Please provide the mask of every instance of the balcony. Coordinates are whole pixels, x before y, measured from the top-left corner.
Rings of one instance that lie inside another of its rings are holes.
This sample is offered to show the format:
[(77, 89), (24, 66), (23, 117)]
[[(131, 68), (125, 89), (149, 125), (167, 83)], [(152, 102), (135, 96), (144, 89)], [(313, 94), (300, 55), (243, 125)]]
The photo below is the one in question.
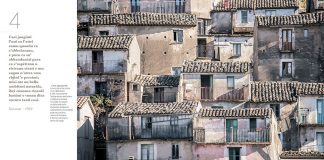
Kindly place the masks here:
[(165, 92), (155, 93), (151, 93), (145, 92), (147, 93), (143, 93), (142, 100), (143, 103), (161, 103), (176, 102), (177, 92)]
[(168, 1), (163, 0), (159, 1), (154, 1), (156, 2), (148, 1), (140, 1), (136, 3), (131, 3), (131, 1), (127, 2), (121, 2), (119, 6), (120, 6), (120, 10), (122, 13), (129, 12), (141, 12), (160, 13), (185, 13), (185, 3), (187, 2), (183, 1), (185, 0), (176, 2), (177, 1)]
[(198, 45), (197, 47), (197, 51), (198, 57), (208, 57), (212, 59), (213, 59), (217, 58), (215, 56), (215, 50), (213, 45)]
[(115, 126), (108, 128), (108, 140), (127, 140), (148, 139), (192, 139), (192, 129), (190, 126), (180, 125), (173, 125), (175, 126), (169, 125), (154, 125), (149, 128), (141, 128), (141, 126), (134, 126), (130, 127), (126, 126)]
[(82, 0), (78, 0), (77, 10), (83, 12), (100, 12), (111, 13), (111, 2), (101, 1), (90, 2)]
[(211, 87), (201, 87), (201, 100), (212, 100), (213, 98), (213, 88)]
[(121, 73), (126, 72), (127, 68), (126, 66), (127, 62), (124, 60), (109, 60), (101, 61), (83, 60), (78, 60), (78, 74), (96, 74), (115, 73)]
[(226, 101), (243, 101), (247, 99), (248, 97), (248, 87), (244, 87), (236, 89), (229, 89), (226, 87), (218, 87), (214, 89), (215, 93), (213, 95), (213, 87), (201, 87), (201, 100), (207, 100)]
[(313, 116), (309, 114), (309, 110), (307, 109), (300, 109), (299, 112), (299, 125), (304, 126), (324, 126), (324, 114), (318, 114)]
[(199, 143), (203, 143), (224, 144), (269, 144), (270, 142), (270, 129), (263, 129), (259, 128), (255, 129), (240, 129), (230, 128), (228, 129), (212, 129), (208, 130), (204, 129), (195, 129), (193, 130), (194, 136), (193, 138), (194, 142)]

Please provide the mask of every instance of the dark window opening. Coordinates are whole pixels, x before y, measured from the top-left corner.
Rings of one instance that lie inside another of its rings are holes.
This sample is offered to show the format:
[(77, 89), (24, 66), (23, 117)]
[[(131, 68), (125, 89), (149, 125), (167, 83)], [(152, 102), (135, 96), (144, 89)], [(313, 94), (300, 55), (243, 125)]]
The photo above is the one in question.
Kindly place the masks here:
[(229, 148), (229, 160), (240, 160), (240, 148)]
[(173, 33), (173, 41), (177, 43), (182, 43), (183, 41), (183, 30), (174, 30)]
[(285, 51), (291, 51), (292, 49), (292, 30), (290, 29), (283, 29), (282, 32), (282, 50)]
[(282, 62), (282, 77), (292, 77), (292, 62)]
[(104, 36), (105, 36), (109, 35), (109, 31), (99, 31), (99, 35)]
[(103, 56), (103, 51), (92, 51), (92, 72), (95, 73), (102, 73), (104, 71)]
[(133, 87), (133, 91), (138, 91), (139, 89), (138, 85), (136, 84), (134, 84)]
[(106, 97), (107, 93), (107, 82), (95, 82), (95, 90), (96, 94), (103, 95), (105, 95)]
[(241, 23), (247, 23), (248, 21), (248, 11), (241, 11)]
[(212, 83), (213, 78), (212, 75), (201, 75), (201, 99), (211, 99), (213, 98), (212, 93), (213, 86)]
[(131, 0), (131, 12), (140, 12), (140, 0)]
[(280, 118), (280, 105), (278, 104), (270, 104), (270, 108), (272, 109), (275, 114), (276, 117), (279, 118)]
[(249, 119), (250, 125), (250, 129), (251, 131), (255, 131), (257, 126), (257, 122), (256, 118), (251, 118)]
[(177, 144), (172, 144), (172, 159), (179, 159), (179, 145)]
[(154, 88), (154, 103), (163, 103), (164, 101), (164, 88)]

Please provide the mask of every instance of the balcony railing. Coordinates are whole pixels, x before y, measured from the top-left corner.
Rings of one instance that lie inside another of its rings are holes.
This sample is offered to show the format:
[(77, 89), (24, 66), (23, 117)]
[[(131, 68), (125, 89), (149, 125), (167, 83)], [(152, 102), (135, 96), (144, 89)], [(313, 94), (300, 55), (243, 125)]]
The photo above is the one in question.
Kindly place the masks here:
[(194, 129), (193, 134), (194, 132), (194, 135), (193, 140), (198, 143), (210, 143), (221, 144), (242, 143), (253, 143), (251, 144), (258, 143), (269, 143), (270, 141), (270, 129), (241, 129), (230, 128), (226, 129), (212, 129), (208, 130), (204, 129)]
[(167, 92), (155, 93), (151, 93), (145, 92), (147, 93), (143, 93), (142, 102), (145, 103), (161, 103), (176, 102), (177, 92)]
[(212, 100), (213, 98), (213, 91), (212, 93), (213, 88), (211, 87), (201, 87), (201, 99), (204, 100)]
[(213, 87), (201, 87), (201, 100), (209, 100), (228, 101), (242, 101), (247, 99), (248, 93), (248, 87), (244, 87), (236, 89), (229, 89), (226, 87), (216, 87), (214, 90), (217, 92), (213, 93)]
[(107, 13), (111, 13), (111, 2), (100, 1), (96, 1), (94, 2), (88, 3), (88, 1), (82, 0), (78, 0), (78, 4), (77, 9), (79, 11), (94, 11), (92, 12), (99, 11), (105, 11)]
[[(128, 126), (116, 126), (108, 128), (108, 140), (121, 140), (142, 139), (192, 139), (192, 128), (191, 126), (179, 125), (154, 125), (148, 128), (143, 128), (140, 126), (133, 126), (129, 128)], [(131, 131), (128, 130), (131, 129)]]
[(309, 119), (310, 117), (309, 113), (302, 112), (304, 111), (302, 110), (298, 111), (302, 113), (299, 114), (299, 124), (302, 125), (324, 125), (324, 114), (317, 114), (315, 119), (315, 117), (310, 119), (313, 119), (311, 120)]
[(121, 2), (119, 6), (120, 6), (120, 11), (123, 12), (128, 12), (126, 11), (135, 12), (142, 12), (161, 13), (185, 13), (185, 1), (179, 1), (179, 2), (167, 0), (162, 0), (160, 1), (154, 1), (156, 2), (148, 1), (141, 1), (136, 4), (134, 2), (132, 5), (131, 1), (127, 2)]
[(314, 145), (302, 146), (300, 150), (303, 151), (307, 151), (308, 152), (313, 151), (320, 152), (324, 152), (324, 144), (320, 145)]
[(109, 73), (119, 73), (126, 72), (127, 68), (126, 67), (127, 62), (124, 60), (111, 60), (101, 61), (83, 60), (78, 60), (78, 73), (81, 74), (90, 74)]
[(207, 57), (214, 58), (215, 50), (213, 45), (198, 45), (197, 48), (198, 57)]

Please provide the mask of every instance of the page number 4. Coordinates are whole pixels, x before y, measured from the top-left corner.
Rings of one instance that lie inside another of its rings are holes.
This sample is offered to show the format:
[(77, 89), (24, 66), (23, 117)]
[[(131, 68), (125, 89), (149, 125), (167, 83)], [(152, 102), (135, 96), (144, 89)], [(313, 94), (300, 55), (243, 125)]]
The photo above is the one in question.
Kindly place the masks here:
[(9, 24), (10, 25), (15, 25), (17, 28), (18, 29), (19, 24), (20, 26), (18, 19), (18, 11), (14, 16)]

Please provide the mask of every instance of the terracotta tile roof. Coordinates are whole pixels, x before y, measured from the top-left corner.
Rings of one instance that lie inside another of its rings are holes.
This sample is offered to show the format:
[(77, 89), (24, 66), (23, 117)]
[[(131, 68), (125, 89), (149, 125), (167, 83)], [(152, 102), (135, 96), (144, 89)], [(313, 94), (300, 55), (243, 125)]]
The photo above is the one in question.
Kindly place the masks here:
[(232, 9), (258, 9), (277, 8), (297, 8), (298, 6), (298, 0), (230, 0), (230, 2), (227, 7), (222, 3), (220, 3), (215, 6), (214, 7), (214, 11), (226, 11)]
[(202, 108), (201, 110), (200, 108), (199, 115), (201, 117), (270, 117), (272, 114), (272, 110), (269, 108), (257, 108), (239, 109), (218, 109), (206, 108)]
[(134, 36), (132, 35), (115, 35), (113, 36), (78, 36), (78, 49), (128, 49), (132, 41)]
[(195, 26), (197, 21), (196, 16), (192, 14), (182, 13), (172, 13), (174, 14), (166, 13), (154, 13), (142, 12), (138, 12), (136, 13), (114, 14), (94, 14), (90, 16), (90, 24), (93, 25), (123, 25), (144, 26), (168, 26), (172, 25), (177, 26)]
[(324, 95), (324, 83), (315, 83), (293, 82), (284, 82), (286, 81), (278, 82), (274, 81), (270, 81), (268, 82), (252, 82), (251, 85), (251, 97), (252, 102), (292, 102), (297, 100), (298, 99), (294, 96), (294, 92), (298, 95)]
[(287, 16), (262, 16), (256, 17), (256, 19), (258, 26), (268, 26), (287, 25), (303, 25), (312, 24), (323, 23), (324, 21), (324, 12), (318, 12), (316, 13), (312, 13), (295, 15)]
[(140, 84), (144, 86), (170, 86), (177, 87), (179, 85), (179, 81), (180, 77), (179, 76), (165, 75), (136, 75), (133, 82)]
[(85, 105), (84, 104), (88, 102), (93, 113), (95, 114), (96, 112), (94, 107), (89, 96), (78, 96), (77, 99), (77, 108), (81, 108)]
[(185, 61), (182, 68), (182, 72), (185, 73), (244, 73), (249, 71), (249, 63), (247, 62), (227, 62), (207, 61)]
[(108, 114), (108, 117), (121, 117), (129, 115), (144, 115), (165, 114), (191, 114), (195, 112), (199, 102), (187, 101), (188, 102), (183, 102), (163, 103), (122, 103), (117, 105), (113, 110), (113, 111)]
[(324, 159), (324, 154), (323, 152), (311, 151), (284, 151), (280, 156), (281, 159)]

